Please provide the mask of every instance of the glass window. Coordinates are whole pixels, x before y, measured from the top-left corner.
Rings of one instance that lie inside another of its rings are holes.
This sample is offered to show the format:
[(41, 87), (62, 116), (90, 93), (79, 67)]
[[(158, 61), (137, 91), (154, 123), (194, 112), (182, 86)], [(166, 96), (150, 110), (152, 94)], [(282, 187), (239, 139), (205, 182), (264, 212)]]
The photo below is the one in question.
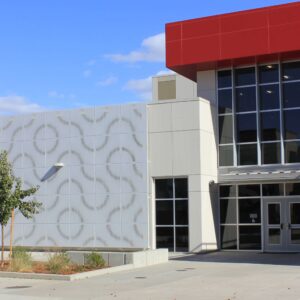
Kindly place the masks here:
[(293, 82), (291, 83), (284, 83), (282, 87), (283, 91), (283, 104), (284, 108), (287, 108), (300, 107), (300, 82)]
[(188, 201), (186, 200), (176, 200), (175, 203), (175, 209), (176, 221), (176, 225), (188, 225)]
[(281, 216), (280, 207), (280, 203), (268, 203), (268, 224), (271, 225), (279, 225), (281, 222)]
[(235, 224), (237, 223), (236, 206), (236, 199), (221, 199), (220, 202), (220, 220), (221, 224)]
[(175, 198), (188, 198), (188, 182), (187, 178), (176, 178), (175, 181)]
[(292, 228), (291, 231), (291, 243), (294, 244), (300, 244), (300, 229), (298, 229)]
[(300, 195), (300, 183), (287, 183), (286, 186), (286, 195), (289, 196), (296, 195)]
[(219, 111), (218, 109), (219, 114), (232, 113), (232, 90), (230, 89), (226, 89), (228, 90), (220, 90), (218, 93), (218, 103)]
[(156, 224), (159, 225), (172, 225), (174, 224), (173, 213), (173, 201), (167, 200), (166, 201), (162, 200), (160, 201), (156, 201)]
[(218, 74), (218, 88), (222, 88), (231, 87), (232, 85), (232, 77), (231, 70), (225, 70), (223, 71), (219, 71)]
[(255, 68), (253, 67), (248, 67), (250, 68), (236, 69), (235, 72), (235, 82), (236, 86), (252, 85), (255, 84)]
[(222, 144), (228, 144), (233, 142), (233, 130), (232, 115), (226, 115), (222, 116), (219, 116), (219, 143)]
[(284, 195), (284, 185), (282, 184), (263, 184), (262, 187), (263, 192), (263, 196), (279, 196)]
[(229, 249), (234, 250), (232, 249), (237, 249), (237, 227), (235, 226), (225, 225), (227, 226), (221, 226), (221, 248), (224, 249)]
[(257, 120), (255, 112), (250, 114), (244, 114), (238, 115), (236, 116), (237, 130), (237, 138), (238, 142), (256, 142), (257, 140)]
[(266, 144), (261, 144), (262, 156), (262, 164), (277, 164), (281, 163), (281, 144), (279, 143), (264, 143)]
[(300, 109), (295, 109), (297, 110), (292, 110), (284, 111), (284, 121), (285, 135), (285, 139), (287, 140), (300, 139)]
[(249, 185), (239, 185), (238, 189), (239, 191), (239, 197), (251, 197), (260, 196), (260, 185), (255, 184), (251, 184)]
[(156, 195), (156, 199), (164, 199), (173, 198), (173, 179), (156, 179), (155, 181)]
[(279, 94), (279, 86), (278, 84), (268, 85), (260, 86), (259, 90), (260, 94), (260, 109), (263, 110), (279, 109), (280, 107)]
[(241, 198), (243, 199), (239, 199), (239, 223), (261, 223), (261, 213), (260, 198), (251, 199), (247, 199)]
[(236, 186), (234, 185), (223, 185), (225, 186), (220, 186), (220, 197), (236, 197)]
[(257, 154), (257, 144), (246, 144), (244, 145), (239, 145), (238, 148), (238, 159), (239, 165), (257, 165), (258, 161)]
[(290, 203), (290, 214), (291, 224), (295, 225), (299, 225), (300, 223), (300, 203)]
[(239, 112), (255, 111), (256, 109), (256, 88), (254, 87), (248, 87), (244, 88), (237, 88), (235, 93), (236, 99), (236, 111)]
[(174, 251), (174, 228), (172, 227), (157, 227), (156, 230), (156, 244), (157, 248), (168, 248), (170, 252), (171, 251)]
[(257, 250), (261, 249), (261, 226), (239, 226), (239, 249), (244, 250)]
[(271, 141), (280, 140), (280, 113), (276, 111), (277, 112), (267, 112), (261, 113), (261, 137), (262, 141)]
[(188, 250), (188, 243), (189, 245), (188, 236), (188, 227), (176, 227), (176, 251), (183, 252), (187, 252)]
[(277, 64), (268, 64), (270, 65), (260, 66), (259, 69), (259, 81), (260, 83), (264, 83), (279, 82), (279, 69)]
[(294, 141), (292, 142), (285, 142), (285, 157), (286, 163), (295, 163), (300, 162), (300, 141)]
[(276, 245), (280, 245), (281, 241), (281, 229), (271, 228), (269, 228), (268, 241), (269, 244)]
[(289, 63), (283, 63), (282, 66), (282, 76), (283, 76), (282, 80), (284, 81), (295, 80), (299, 80), (300, 78), (300, 62), (291, 62)]
[(219, 146), (219, 165), (220, 167), (231, 166), (233, 165), (233, 146), (231, 145), (229, 146)]

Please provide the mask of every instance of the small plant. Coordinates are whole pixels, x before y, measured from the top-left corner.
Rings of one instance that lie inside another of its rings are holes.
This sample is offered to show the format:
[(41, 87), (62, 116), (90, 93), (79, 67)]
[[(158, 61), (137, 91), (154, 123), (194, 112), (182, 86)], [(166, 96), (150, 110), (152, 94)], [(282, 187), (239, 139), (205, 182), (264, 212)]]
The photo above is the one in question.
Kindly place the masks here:
[(33, 262), (32, 263), (32, 258), (30, 253), (26, 252), (26, 249), (23, 249), (19, 247), (16, 247), (13, 252), (12, 255), (11, 265), (10, 267), (11, 271), (15, 272), (26, 271), (31, 270)]
[(51, 273), (57, 274), (62, 272), (66, 270), (70, 267), (70, 260), (67, 254), (65, 253), (57, 253), (50, 257), (48, 261), (48, 267)]
[(93, 268), (100, 268), (105, 266), (105, 261), (101, 255), (97, 253), (93, 252), (89, 254), (88, 254), (85, 259), (85, 263), (88, 267)]

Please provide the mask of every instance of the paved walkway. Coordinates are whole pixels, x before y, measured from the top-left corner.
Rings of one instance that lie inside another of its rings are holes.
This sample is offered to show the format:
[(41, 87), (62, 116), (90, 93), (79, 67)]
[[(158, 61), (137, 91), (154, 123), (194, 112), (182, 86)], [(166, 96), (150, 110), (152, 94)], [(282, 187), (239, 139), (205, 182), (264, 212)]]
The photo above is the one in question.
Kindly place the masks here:
[(38, 280), (0, 279), (0, 300), (74, 299), (131, 299), (146, 300), (150, 299), (157, 300), (161, 299), (166, 300), (182, 299), (187, 300), (199, 299), (208, 300), (229, 300), (246, 299), (281, 300), (300, 299), (300, 255), (296, 254), (283, 255), (279, 254), (232, 253), (212, 253), (212, 254), (188, 256), (175, 259), (166, 264), (108, 275), (75, 282), (63, 282)]

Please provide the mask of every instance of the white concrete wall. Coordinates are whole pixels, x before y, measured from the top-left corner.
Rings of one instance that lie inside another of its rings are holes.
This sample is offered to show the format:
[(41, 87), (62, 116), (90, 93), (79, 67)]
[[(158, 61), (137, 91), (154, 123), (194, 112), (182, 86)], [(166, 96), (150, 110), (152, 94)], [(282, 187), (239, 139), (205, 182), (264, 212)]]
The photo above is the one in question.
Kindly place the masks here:
[[(215, 71), (198, 74), (198, 84), (192, 83), (181, 76), (176, 76), (181, 86), (181, 93), (177, 93), (177, 99), (170, 101), (155, 101), (148, 105), (149, 163), (149, 186), (153, 188), (153, 178), (166, 177), (187, 176), (189, 181), (189, 251), (194, 252), (216, 249), (217, 245), (215, 226), (215, 217), (212, 208), (215, 204), (210, 187), (209, 182), (217, 180), (217, 152), (216, 148), (215, 95)], [(152, 222), (151, 227), (155, 233), (155, 200), (152, 194)], [(154, 248), (156, 243), (154, 233), (151, 241)], [(197, 88), (199, 97), (195, 97)], [(156, 77), (153, 84), (155, 90)]]

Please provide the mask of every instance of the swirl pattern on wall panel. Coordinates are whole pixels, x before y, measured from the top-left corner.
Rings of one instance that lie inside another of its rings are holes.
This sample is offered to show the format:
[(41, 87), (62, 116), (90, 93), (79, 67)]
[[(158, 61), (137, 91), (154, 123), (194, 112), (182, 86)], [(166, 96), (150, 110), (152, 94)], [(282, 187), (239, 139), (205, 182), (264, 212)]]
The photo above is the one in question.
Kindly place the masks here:
[[(38, 113), (29, 115), (10, 117), (0, 117), (1, 130), (0, 143), (1, 149), (6, 149), (13, 164), (15, 173), (23, 179), (24, 187), (29, 187), (33, 185), (40, 185), (40, 189), (34, 198), (43, 200), (43, 212), (32, 221), (28, 221), (20, 217), (16, 218), (16, 243), (27, 246), (94, 247), (125, 247), (144, 248), (148, 246), (148, 240), (147, 149), (146, 104), (131, 104), (89, 108), (65, 111)], [(64, 164), (63, 168), (57, 171), (53, 165), (58, 162)], [(5, 240), (9, 238), (6, 228)]]

